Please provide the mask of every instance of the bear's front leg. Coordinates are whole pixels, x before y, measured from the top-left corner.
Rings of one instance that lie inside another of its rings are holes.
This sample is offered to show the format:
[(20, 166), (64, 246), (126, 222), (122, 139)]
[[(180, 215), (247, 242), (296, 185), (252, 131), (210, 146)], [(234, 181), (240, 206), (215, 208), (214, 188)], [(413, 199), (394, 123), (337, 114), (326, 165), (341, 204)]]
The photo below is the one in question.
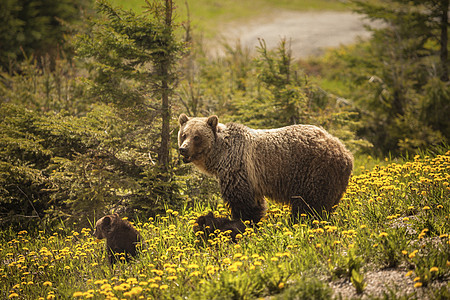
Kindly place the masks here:
[(265, 215), (266, 209), (266, 204), (263, 196), (256, 194), (247, 180), (237, 174), (236, 176), (228, 177), (230, 180), (221, 180), (222, 198), (229, 207), (231, 211), (232, 217), (235, 220), (251, 221), (255, 224), (259, 222), (261, 218)]

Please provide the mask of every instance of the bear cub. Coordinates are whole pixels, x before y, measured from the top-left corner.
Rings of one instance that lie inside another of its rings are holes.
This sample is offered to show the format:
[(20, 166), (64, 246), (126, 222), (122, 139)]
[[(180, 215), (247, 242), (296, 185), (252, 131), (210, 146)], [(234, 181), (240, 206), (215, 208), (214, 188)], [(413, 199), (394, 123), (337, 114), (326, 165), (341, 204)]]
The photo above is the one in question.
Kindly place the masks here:
[(117, 261), (118, 254), (124, 253), (126, 261), (128, 262), (130, 258), (137, 255), (136, 246), (140, 241), (141, 239), (139, 232), (127, 221), (120, 218), (118, 214), (104, 216), (95, 223), (95, 229), (93, 235), (98, 239), (106, 239), (106, 247), (110, 263), (113, 264)]
[(194, 228), (194, 232), (203, 231), (205, 234), (206, 239), (209, 235), (209, 234), (214, 233), (217, 229), (222, 232), (231, 231), (230, 235), (233, 242), (237, 242), (236, 238), (237, 234), (241, 234), (245, 232), (246, 226), (241, 220), (230, 220), (224, 217), (215, 217), (213, 213), (209, 212), (207, 215), (201, 216), (196, 220), (197, 225)]

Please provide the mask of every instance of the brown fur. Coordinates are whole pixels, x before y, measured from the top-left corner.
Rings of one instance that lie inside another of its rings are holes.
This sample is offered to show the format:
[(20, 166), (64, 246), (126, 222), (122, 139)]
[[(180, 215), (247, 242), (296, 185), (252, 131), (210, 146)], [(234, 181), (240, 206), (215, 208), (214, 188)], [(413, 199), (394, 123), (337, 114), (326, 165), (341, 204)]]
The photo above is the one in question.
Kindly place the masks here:
[(125, 259), (129, 262), (130, 256), (137, 256), (136, 245), (140, 240), (140, 234), (129, 222), (120, 218), (118, 214), (108, 215), (103, 217), (96, 222), (94, 236), (98, 239), (106, 239), (106, 246), (108, 253), (110, 263), (116, 263), (116, 254), (125, 253)]
[(194, 228), (194, 232), (203, 231), (206, 237), (209, 237), (209, 234), (214, 233), (217, 229), (222, 232), (230, 231), (230, 235), (233, 241), (236, 242), (236, 235), (245, 232), (246, 227), (244, 223), (240, 220), (230, 220), (224, 217), (215, 217), (213, 213), (209, 212), (207, 215), (201, 216), (196, 220), (197, 225)]
[(178, 137), (179, 150), (184, 162), (191, 162), (203, 172), (218, 178), (223, 199), (230, 207), (233, 219), (251, 220), (257, 223), (265, 213), (266, 207), (264, 196), (291, 206), (294, 218), (304, 212), (320, 214), (324, 211), (330, 212), (340, 200), (348, 184), (353, 166), (353, 156), (339, 140), (320, 128), (312, 125), (296, 125), (270, 130), (254, 130), (236, 123), (220, 124), (216, 115), (205, 118), (190, 118), (183, 114), (179, 116), (180, 129)]

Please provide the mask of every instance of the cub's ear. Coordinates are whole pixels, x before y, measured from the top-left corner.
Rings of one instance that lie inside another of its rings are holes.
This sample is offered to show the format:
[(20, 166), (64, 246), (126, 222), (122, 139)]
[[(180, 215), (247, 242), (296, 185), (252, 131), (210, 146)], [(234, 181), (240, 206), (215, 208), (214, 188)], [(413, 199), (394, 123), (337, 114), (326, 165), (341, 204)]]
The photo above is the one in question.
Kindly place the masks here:
[(181, 126), (185, 124), (189, 119), (189, 117), (185, 114), (181, 114), (179, 117), (178, 122), (179, 120), (179, 123)]
[(207, 123), (213, 130), (215, 133), (218, 123), (218, 117), (215, 115), (208, 117), (207, 122)]
[(108, 227), (111, 225), (111, 220), (112, 222), (111, 216), (105, 216), (103, 219), (103, 223), (102, 221), (103, 226)]

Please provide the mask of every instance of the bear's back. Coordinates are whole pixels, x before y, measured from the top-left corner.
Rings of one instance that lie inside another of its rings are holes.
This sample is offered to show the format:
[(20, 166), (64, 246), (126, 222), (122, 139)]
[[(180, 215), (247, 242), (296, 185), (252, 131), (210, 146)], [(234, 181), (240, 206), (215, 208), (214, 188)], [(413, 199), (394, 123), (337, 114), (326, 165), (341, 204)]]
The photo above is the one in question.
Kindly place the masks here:
[(321, 180), (344, 171), (346, 177), (344, 181), (348, 180), (353, 166), (353, 159), (351, 154), (339, 140), (317, 126), (309, 125), (294, 125), (276, 129), (262, 130), (249, 129), (249, 136), (244, 157), (248, 175), (256, 190), (269, 197), (281, 200), (289, 199), (301, 191), (308, 190), (310, 185), (317, 183), (310, 180)]

